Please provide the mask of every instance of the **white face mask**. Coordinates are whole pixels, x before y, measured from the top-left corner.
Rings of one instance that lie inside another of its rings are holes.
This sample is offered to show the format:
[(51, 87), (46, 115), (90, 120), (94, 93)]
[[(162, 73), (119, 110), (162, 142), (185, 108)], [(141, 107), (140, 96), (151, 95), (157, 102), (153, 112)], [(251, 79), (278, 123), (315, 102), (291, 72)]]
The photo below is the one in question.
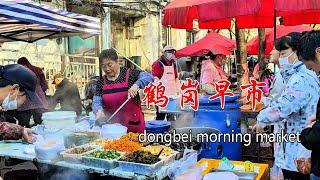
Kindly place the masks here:
[(289, 62), (290, 55), (291, 56), (292, 56), (294, 52), (291, 53), (291, 54), (286, 57), (280, 57), (279, 60), (280, 68), (285, 67), (291, 66), (294, 65)]
[(175, 59), (175, 55), (172, 53), (166, 53), (165, 57), (166, 57), (167, 60), (171, 60)]
[(10, 92), (9, 95), (3, 100), (5, 101), (3, 101), (1, 106), (2, 106), (3, 111), (14, 110), (18, 109), (17, 96), (16, 96), (14, 100), (10, 100)]

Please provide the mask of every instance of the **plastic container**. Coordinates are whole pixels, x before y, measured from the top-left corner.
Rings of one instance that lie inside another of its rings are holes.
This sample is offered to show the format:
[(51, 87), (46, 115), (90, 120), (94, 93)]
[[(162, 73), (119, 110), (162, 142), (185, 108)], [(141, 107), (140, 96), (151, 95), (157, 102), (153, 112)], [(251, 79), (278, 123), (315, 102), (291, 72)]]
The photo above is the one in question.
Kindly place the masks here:
[[(221, 110), (220, 99), (217, 104), (207, 100), (208, 96), (200, 97), (202, 100), (198, 110), (195, 114), (194, 120), (192, 126), (195, 127), (201, 127), (214, 128), (218, 129), (221, 133), (227, 133), (236, 135), (237, 133), (241, 133), (239, 118), (241, 113), (240, 108), (242, 105), (242, 103), (236, 101), (239, 96), (226, 98), (226, 102), (223, 110), (222, 108)], [(223, 156), (224, 156), (231, 160), (241, 160), (242, 148), (240, 140), (237, 142), (221, 142), (223, 147)], [(201, 156), (204, 158), (217, 158), (210, 155), (202, 154)], [(209, 151), (201, 153), (210, 153)], [(209, 143), (210, 147), (212, 143)]]
[(64, 144), (63, 146), (63, 141), (47, 140), (41, 140), (43, 141), (36, 142), (35, 145), (35, 149), (36, 157), (42, 160), (53, 160), (58, 159), (59, 155), (59, 153), (65, 149)]
[(178, 154), (179, 153), (175, 153), (165, 158), (163, 158), (158, 162), (154, 164), (145, 164), (132, 162), (122, 161), (116, 161), (120, 164), (119, 165), (118, 169), (124, 171), (128, 172), (132, 172), (140, 175), (153, 176), (164, 166), (170, 164), (175, 161), (175, 159)]
[(50, 132), (54, 132), (59, 130), (64, 129), (67, 127), (74, 127), (76, 118), (77, 117), (75, 112), (71, 111), (52, 111), (54, 112), (49, 112), (45, 113), (42, 115), (43, 123), (45, 127), (46, 131)]
[(171, 179), (175, 179), (185, 172), (191, 167), (197, 164), (197, 151), (192, 150), (188, 149), (186, 149), (182, 158), (176, 161), (174, 161), (170, 166), (169, 164), (169, 168), (167, 171), (168, 177)]
[[(209, 100), (210, 95), (206, 95), (204, 96), (200, 96), (199, 99), (199, 103), (200, 107), (202, 105), (212, 105), (219, 104), (219, 106), (221, 102), (220, 98), (219, 98), (213, 100)], [(234, 96), (230, 97), (231, 96), (226, 96), (225, 99), (225, 103), (233, 102), (239, 99), (240, 97), (240, 95), (238, 94), (234, 94)]]
[(100, 132), (96, 132), (92, 131), (93, 132), (75, 132), (67, 135), (63, 137), (65, 147), (68, 148), (74, 147), (76, 146), (80, 146), (91, 142), (97, 139), (98, 139), (99, 133)]
[(147, 121), (146, 124), (146, 132), (149, 133), (164, 133), (168, 131), (170, 129), (171, 123), (167, 121), (155, 120), (151, 121)]
[[(64, 161), (75, 163), (82, 163), (82, 156), (85, 154), (93, 152), (97, 149), (99, 148), (96, 146), (91, 146), (85, 145), (83, 146), (79, 146), (74, 148), (68, 149), (60, 153), (60, 154), (63, 158)], [(78, 148), (88, 148), (88, 150), (82, 153), (76, 154), (71, 152), (76, 149)]]
[(123, 171), (131, 172), (135, 172), (134, 173), (148, 176), (152, 176), (158, 171), (165, 165), (165, 161), (163, 160), (160, 161), (156, 163), (151, 165), (147, 164), (137, 163), (133, 162), (119, 161), (118, 160), (119, 166), (118, 168)]
[[(118, 160), (123, 156), (121, 156), (118, 158), (111, 160), (109, 160), (98, 158), (86, 156), (89, 154), (95, 152), (93, 151), (83, 154), (82, 159), (82, 163), (87, 166), (97, 167), (98, 168), (102, 168), (107, 170), (112, 169), (118, 167), (119, 164), (117, 160)], [(98, 149), (94, 151), (98, 151), (100, 149)]]
[(103, 138), (114, 139), (118, 139), (122, 137), (123, 135), (127, 134), (127, 130), (128, 128), (124, 126), (121, 125), (121, 124), (115, 123), (117, 124), (109, 124), (103, 125), (101, 131), (101, 135)]

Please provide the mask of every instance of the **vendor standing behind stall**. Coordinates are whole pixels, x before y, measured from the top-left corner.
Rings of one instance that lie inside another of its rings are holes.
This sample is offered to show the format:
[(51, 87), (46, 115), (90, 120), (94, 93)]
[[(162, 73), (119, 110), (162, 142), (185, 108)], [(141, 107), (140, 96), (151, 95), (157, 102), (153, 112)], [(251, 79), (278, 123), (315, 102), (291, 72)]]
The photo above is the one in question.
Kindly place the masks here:
[(200, 82), (201, 88), (205, 93), (209, 94), (215, 91), (215, 83), (219, 82), (221, 80), (228, 80), (227, 73), (223, 70), (223, 66), (226, 62), (226, 55), (220, 54), (214, 55), (210, 50), (209, 52), (206, 56), (206, 60), (202, 61), (201, 68), (201, 73)]
[(129, 132), (137, 132), (141, 133), (145, 130), (145, 126), (144, 115), (142, 111), (140, 98), (138, 92), (141, 88), (142, 89), (154, 80), (151, 74), (138, 70), (124, 67), (120, 67), (118, 60), (118, 55), (116, 51), (112, 49), (108, 49), (102, 51), (99, 57), (100, 64), (105, 74), (102, 79), (97, 82), (96, 92), (93, 98), (93, 110), (96, 115), (97, 119), (101, 118), (107, 115), (108, 116), (112, 115), (128, 98), (131, 98), (127, 104), (111, 119), (110, 123), (119, 123), (127, 127)]
[[(13, 64), (13, 65), (0, 66), (0, 101), (1, 105), (0, 108), (0, 112), (11, 110), (15, 110), (23, 104), (27, 99), (27, 98), (37, 105), (41, 105), (41, 101), (35, 91), (36, 90), (35, 85), (37, 82), (37, 78), (33, 72), (24, 67), (20, 65)], [(15, 140), (22, 139), (28, 143), (32, 143), (33, 141), (32, 137), (31, 130), (27, 128), (23, 128), (22, 126), (16, 124), (5, 122), (0, 122), (0, 140)]]
[[(175, 59), (176, 59), (175, 54), (176, 50), (170, 45), (166, 45), (163, 50), (163, 54), (158, 60), (153, 63), (152, 68), (152, 74), (155, 78), (155, 82), (161, 81), (163, 85), (165, 88), (165, 95), (169, 97), (173, 97), (177, 96), (178, 88), (178, 73), (177, 71)], [(156, 120), (164, 120), (168, 114), (164, 113), (160, 113), (158, 107), (157, 107)], [(168, 116), (167, 119), (169, 119)]]
[(61, 106), (61, 110), (66, 111), (75, 111), (79, 118), (82, 112), (82, 107), (80, 95), (77, 85), (65, 78), (62, 74), (59, 73), (54, 76), (54, 80), (52, 84), (55, 84), (56, 88), (56, 90), (54, 94), (50, 99), (50, 104), (52, 111), (56, 106), (59, 102)]

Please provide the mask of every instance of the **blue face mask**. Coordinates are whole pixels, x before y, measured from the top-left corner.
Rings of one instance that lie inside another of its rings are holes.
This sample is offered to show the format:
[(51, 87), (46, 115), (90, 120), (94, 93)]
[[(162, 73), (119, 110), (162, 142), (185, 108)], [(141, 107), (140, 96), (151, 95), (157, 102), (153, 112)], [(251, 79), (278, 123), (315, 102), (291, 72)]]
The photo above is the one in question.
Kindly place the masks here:
[(294, 65), (289, 62), (289, 58), (293, 55), (294, 52), (292, 52), (289, 56), (280, 58), (279, 59), (280, 68), (283, 68), (293, 66), (291, 65)]
[(3, 101), (1, 106), (3, 110), (3, 111), (14, 110), (18, 109), (17, 96), (16, 96), (14, 100), (10, 100), (10, 92), (9, 94)]

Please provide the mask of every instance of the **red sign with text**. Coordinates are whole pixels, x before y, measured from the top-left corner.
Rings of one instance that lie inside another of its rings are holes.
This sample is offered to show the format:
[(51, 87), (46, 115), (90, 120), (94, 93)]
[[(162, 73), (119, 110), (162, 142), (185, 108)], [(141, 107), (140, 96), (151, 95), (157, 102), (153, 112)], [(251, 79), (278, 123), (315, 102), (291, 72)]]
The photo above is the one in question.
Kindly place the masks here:
[(225, 97), (228, 96), (232, 97), (235, 95), (231, 92), (227, 92), (227, 90), (228, 90), (231, 83), (229, 81), (225, 80), (222, 80), (218, 82), (215, 85), (215, 89), (217, 93), (218, 94), (212, 95), (214, 96), (209, 97), (209, 100), (213, 100), (219, 98), (220, 98), (221, 106), (222, 109), (224, 109), (225, 103)]
[(251, 102), (251, 107), (255, 112), (256, 107), (256, 103), (259, 102), (260, 104), (263, 92), (261, 89), (262, 88), (267, 84), (263, 82), (257, 82), (257, 81), (253, 79), (249, 81), (251, 82), (251, 83), (247, 85), (243, 85), (241, 86), (241, 90), (249, 89), (248, 90), (248, 94), (246, 98), (247, 100)]
[[(144, 90), (145, 96), (143, 100), (146, 104), (149, 109), (151, 105), (155, 105), (161, 108), (165, 108), (169, 102), (169, 98), (165, 94), (165, 88), (161, 82), (156, 83), (151, 83), (147, 86), (146, 86)], [(188, 77), (187, 81), (182, 83), (181, 88), (181, 92), (180, 105), (182, 109), (189, 104), (193, 110), (197, 111), (199, 107), (199, 95), (197, 89), (199, 85), (198, 81), (194, 81)], [(261, 102), (262, 95), (263, 91), (260, 89), (267, 85), (263, 82), (258, 82), (255, 80), (250, 80), (250, 84), (240, 86), (241, 90), (248, 89), (248, 94), (246, 99), (251, 102), (252, 109), (255, 110), (257, 102)], [(232, 97), (235, 95), (231, 92), (227, 92), (231, 83), (225, 79), (215, 83), (215, 89), (217, 93), (209, 97), (209, 100), (213, 100), (219, 98), (221, 103), (221, 108), (224, 109), (225, 103), (225, 97), (230, 96), (228, 97)]]
[(160, 83), (150, 83), (146, 88), (145, 86), (144, 92), (145, 96), (143, 100), (145, 102), (146, 102), (147, 107), (150, 108), (150, 105), (154, 105), (158, 106), (162, 108), (164, 108), (168, 105), (169, 101), (169, 98), (164, 94), (165, 92), (165, 88), (162, 83), (163, 82), (158, 82)]
[(197, 81), (192, 81), (192, 79), (188, 78), (186, 83), (182, 83), (181, 89), (182, 95), (180, 102), (180, 103), (182, 110), (185, 106), (186, 105), (191, 105), (191, 108), (195, 111), (197, 111), (199, 106), (199, 98), (197, 88), (199, 84), (199, 82)]

